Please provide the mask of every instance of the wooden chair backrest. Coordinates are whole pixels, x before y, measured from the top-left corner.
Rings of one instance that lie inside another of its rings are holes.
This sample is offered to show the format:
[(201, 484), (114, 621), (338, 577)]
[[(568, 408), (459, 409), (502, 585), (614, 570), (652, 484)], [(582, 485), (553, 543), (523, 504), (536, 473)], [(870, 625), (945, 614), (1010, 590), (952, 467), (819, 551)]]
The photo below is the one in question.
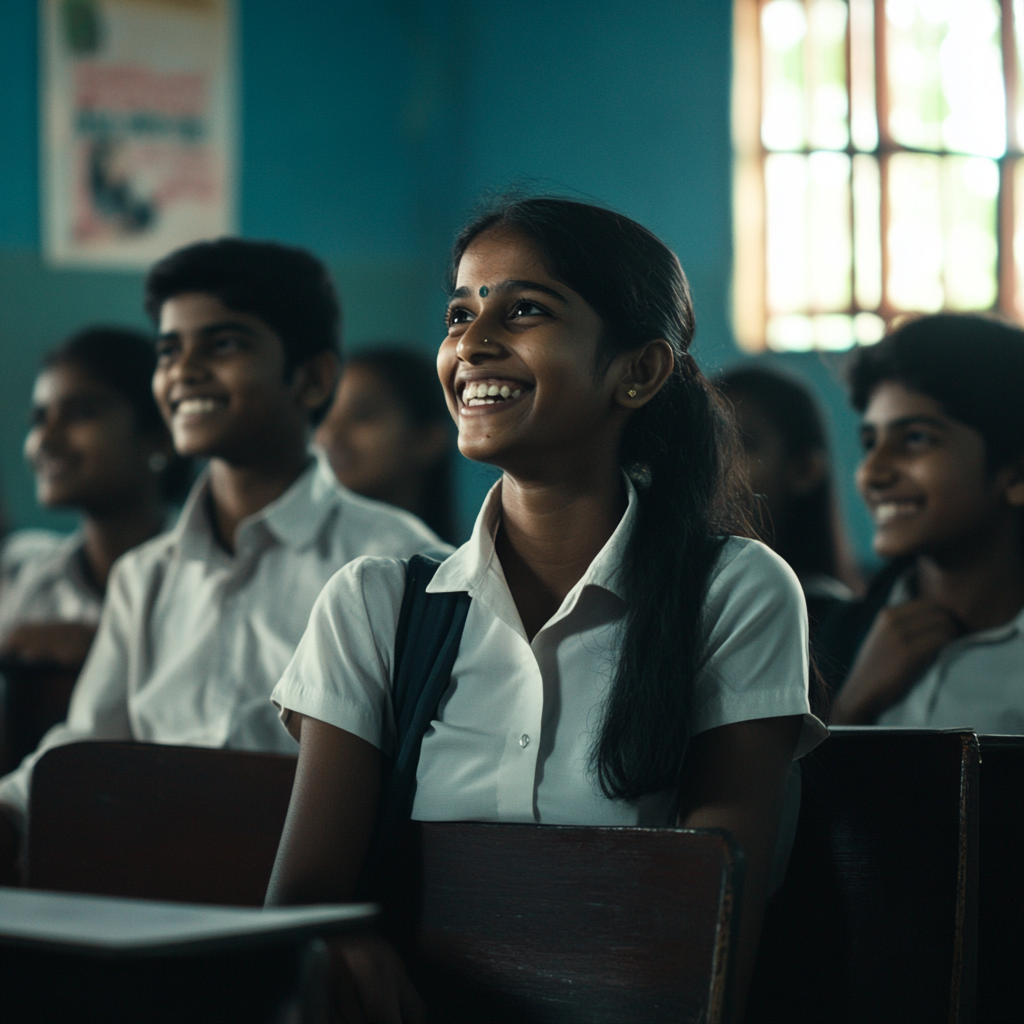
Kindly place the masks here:
[(92, 742), (52, 748), (35, 765), (32, 780), (26, 862), (26, 883), (33, 888), (202, 903), (260, 906), (263, 902), (290, 797), (297, 759), (289, 756), (147, 744)]
[[(392, 921), (437, 1021), (505, 1020), (575, 1022), (725, 1021), (741, 863), (731, 840), (723, 832), (448, 823), (413, 823), (394, 867), (385, 902), (405, 908)], [(38, 763), (33, 783), (27, 863), (29, 884), (40, 888), (216, 903), (255, 904), (262, 901), (287, 806), (295, 761), (276, 756), (136, 744), (90, 743), (52, 749)]]
[(438, 1021), (538, 1022), (594, 1024), (617, 1022), (720, 1021), (729, 1019), (728, 1000), (740, 873), (739, 857), (727, 833), (716, 830), (652, 829), (415, 822), (406, 849), (421, 875), (412, 881), (420, 900), (410, 900), (406, 884), (404, 907), (419, 907), (413, 930), (414, 953), (409, 958), (417, 984)]
[(980, 783), (977, 1020), (983, 1024), (1024, 1020), (1024, 736), (983, 736), (979, 736), (981, 755)]
[(750, 1021), (777, 1022), (945, 1021), (963, 1024), (973, 1019), (976, 964), (979, 751), (977, 736), (969, 731), (835, 729), (831, 738), (804, 760), (800, 821), (786, 879), (781, 889), (769, 902), (747, 1015)]

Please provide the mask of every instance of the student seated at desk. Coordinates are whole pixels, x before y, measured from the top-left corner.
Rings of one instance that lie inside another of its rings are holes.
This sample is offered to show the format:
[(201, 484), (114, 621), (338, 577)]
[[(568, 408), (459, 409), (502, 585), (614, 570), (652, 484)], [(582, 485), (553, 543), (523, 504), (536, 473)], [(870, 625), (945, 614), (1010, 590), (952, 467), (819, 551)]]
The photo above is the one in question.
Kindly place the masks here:
[(128, 740), (293, 753), (297, 748), (268, 701), (269, 693), (291, 658), (320, 589), (343, 564), (360, 555), (404, 556), (445, 547), (427, 527), (408, 513), (352, 494), (338, 484), (326, 463), (309, 455), (310, 429), (329, 406), (337, 377), (339, 309), (326, 269), (307, 252), (270, 243), (223, 239), (182, 248), (153, 267), (146, 281), (146, 308), (160, 328), (153, 390), (179, 455), (210, 460), (192, 489), (175, 529), (124, 555), (112, 569), (97, 637), (72, 696), (67, 722), (54, 728), (20, 767), (0, 782), (0, 824), (25, 815), (31, 766), (48, 747), (85, 739)]
[(891, 561), (861, 601), (832, 620), (820, 636), (825, 665), (849, 666), (834, 705), (835, 723), (922, 727), (965, 727), (988, 733), (1024, 733), (1024, 330), (984, 316), (943, 314), (913, 320), (873, 347), (859, 350), (851, 366), (852, 401), (863, 416), (861, 430), (864, 456), (857, 473), (857, 485), (875, 520), (874, 551)]
[(810, 391), (796, 379), (763, 368), (745, 365), (724, 373), (717, 382), (734, 407), (741, 436), (748, 479), (760, 503), (771, 545), (796, 572), (806, 598), (813, 643), (817, 625), (854, 596), (859, 583), (836, 506), (825, 428), (820, 411)]
[(355, 492), (403, 508), (417, 515), (443, 539), (451, 541), (456, 533), (452, 470), (454, 438), (443, 392), (438, 382), (434, 360), (408, 347), (388, 344), (360, 352), (346, 361), (332, 407), (316, 432), (316, 443), (324, 450), (340, 482)]
[[(695, 318), (686, 279), (674, 254), (641, 225), (604, 209), (560, 199), (512, 200), (468, 227), (455, 244), (448, 323), (437, 366), (463, 454), (505, 471), (486, 499), (470, 540), (436, 569), (423, 601), (465, 591), (471, 598), (449, 683), (422, 739), (411, 814), (414, 819), (729, 828), (744, 846), (746, 869), (739, 960), (740, 991), (749, 981), (790, 765), (826, 734), (808, 706), (806, 611), (797, 578), (781, 558), (745, 534), (749, 493), (731, 468), (734, 449), (730, 417), (689, 353)], [(367, 854), (385, 766), (397, 743), (391, 696), (397, 628), (407, 569), (395, 558), (358, 559), (335, 577), (317, 601), (306, 634), (272, 697), (301, 745), (297, 779), (268, 899), (272, 904), (350, 899)], [(415, 1000), (387, 946), (342, 950), (370, 1018), (393, 1020), (414, 1012)]]
[(171, 439), (151, 392), (156, 359), (152, 339), (138, 331), (109, 327), (82, 330), (46, 356), (34, 387), (30, 427), (24, 452), (35, 474), (38, 501), (43, 507), (76, 509), (83, 513), (82, 527), (68, 537), (40, 530), (18, 531), (7, 539), (0, 552), (0, 656), (26, 661), (49, 661), (78, 668), (84, 660), (93, 639), (111, 566), (126, 551), (164, 530), (171, 502), (180, 501), (188, 484), (189, 464), (174, 455)]

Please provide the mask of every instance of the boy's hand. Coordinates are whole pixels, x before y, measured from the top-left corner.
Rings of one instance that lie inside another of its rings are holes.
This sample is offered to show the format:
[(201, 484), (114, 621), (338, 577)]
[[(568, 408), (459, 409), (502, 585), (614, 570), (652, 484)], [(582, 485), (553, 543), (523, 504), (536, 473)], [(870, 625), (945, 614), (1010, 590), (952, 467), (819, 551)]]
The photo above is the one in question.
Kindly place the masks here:
[(71, 622), (22, 623), (12, 631), (3, 647), (2, 654), (29, 662), (51, 661), (70, 667), (78, 667), (84, 662), (96, 632), (96, 626)]
[(932, 600), (918, 599), (897, 606), (884, 608), (876, 617), (834, 705), (833, 720), (836, 724), (870, 724), (883, 712), (903, 697), (943, 647), (956, 638), (960, 631), (951, 613)]
[(376, 936), (365, 936), (360, 938), (330, 943), (332, 986), (336, 1011), (344, 1024), (423, 1024), (425, 1017), (424, 1004), (414, 988), (396, 951), (384, 940)]

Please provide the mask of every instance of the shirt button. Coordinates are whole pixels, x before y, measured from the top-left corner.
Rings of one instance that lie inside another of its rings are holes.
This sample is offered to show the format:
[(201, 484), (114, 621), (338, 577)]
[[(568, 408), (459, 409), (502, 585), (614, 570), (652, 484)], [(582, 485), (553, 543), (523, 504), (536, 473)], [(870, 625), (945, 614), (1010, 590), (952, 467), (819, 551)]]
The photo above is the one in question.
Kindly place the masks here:
[(519, 745), (525, 749), (529, 745), (530, 741), (530, 736), (524, 733), (519, 740)]

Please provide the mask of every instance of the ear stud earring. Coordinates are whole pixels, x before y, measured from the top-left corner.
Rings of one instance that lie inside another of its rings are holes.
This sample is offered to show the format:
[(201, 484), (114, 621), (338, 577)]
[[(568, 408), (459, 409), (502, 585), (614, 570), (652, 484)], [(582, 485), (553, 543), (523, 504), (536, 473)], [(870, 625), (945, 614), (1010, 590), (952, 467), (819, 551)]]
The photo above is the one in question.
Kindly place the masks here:
[(628, 397), (633, 398), (635, 398), (637, 393), (636, 390), (631, 388), (627, 392)]

